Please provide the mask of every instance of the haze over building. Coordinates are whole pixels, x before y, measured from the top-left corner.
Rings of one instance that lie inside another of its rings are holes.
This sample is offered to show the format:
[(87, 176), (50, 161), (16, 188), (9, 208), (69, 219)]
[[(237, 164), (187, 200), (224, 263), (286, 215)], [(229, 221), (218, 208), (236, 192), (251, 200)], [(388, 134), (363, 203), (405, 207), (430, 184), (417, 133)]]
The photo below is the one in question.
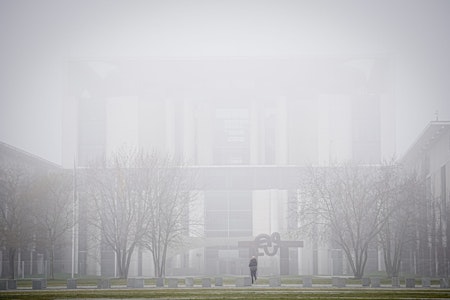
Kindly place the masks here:
[[(237, 247), (237, 240), (250, 240), (260, 233), (288, 232), (295, 220), (289, 226), (288, 202), (295, 194), (299, 184), (297, 179), (302, 167), (332, 164), (349, 160), (362, 165), (378, 165), (384, 159), (393, 158), (395, 151), (395, 132), (386, 129), (394, 127), (393, 90), (392, 58), (385, 56), (373, 55), (366, 57), (332, 57), (266, 58), (262, 59), (238, 58), (98, 60), (75, 60), (68, 62), (68, 90), (64, 105), (63, 160), (65, 167), (72, 168), (75, 158), (79, 167), (88, 167), (100, 157), (111, 155), (114, 151), (136, 148), (172, 154), (201, 172), (199, 188), (200, 207), (204, 209), (202, 234), (208, 246), (189, 250), (171, 263), (169, 272), (188, 272), (196, 267), (198, 256), (202, 257), (202, 268), (196, 272), (212, 274), (242, 274), (249, 253)], [(342, 253), (333, 256), (340, 261), (332, 271), (327, 248), (313, 250), (313, 243), (306, 243), (305, 249), (291, 249), (289, 274), (308, 273), (323, 274), (342, 273)], [(279, 268), (272, 259), (261, 258), (261, 274), (280, 273)], [(372, 269), (378, 269), (377, 252), (372, 260)], [(105, 275), (110, 266), (102, 265), (101, 272)]]
[(395, 131), (389, 130), (395, 123), (393, 87), (392, 61), (390, 57), (378, 56), (357, 58), (345, 57), (317, 57), (254, 59), (250, 58), (131, 60), (77, 60), (68, 63), (69, 92), (64, 101), (63, 165), (70, 167), (77, 156), (80, 165), (87, 165), (90, 160), (125, 146), (171, 153), (194, 165), (284, 165), (326, 164), (330, 161), (352, 160), (366, 164), (376, 164), (395, 155)]
[[(198, 196), (203, 224), (199, 231), (207, 243), (170, 257), (167, 274), (182, 272), (241, 274), (245, 270), (249, 252), (236, 246), (238, 241), (251, 239), (260, 233), (287, 232), (297, 224), (288, 214), (288, 200), (297, 195), (298, 175), (305, 166), (329, 166), (335, 162), (352, 161), (361, 165), (377, 165), (381, 162), (406, 153), (408, 158), (424, 145), (420, 143), (406, 150), (429, 120), (450, 120), (450, 34), (450, 5), (448, 1), (291, 1), (54, 1), (0, 1), (0, 63), (0, 138), (5, 149), (17, 147), (49, 160), (68, 169), (86, 169), (94, 159), (127, 147), (171, 154), (199, 172)], [(331, 245), (316, 246), (305, 240), (305, 248), (288, 250), (292, 264), (289, 274), (346, 274), (342, 252)], [(88, 256), (84, 224), (77, 228), (76, 265), (79, 274), (115, 275), (111, 249), (104, 248), (99, 257)], [(444, 135), (431, 177), (437, 184), (429, 189), (441, 194), (441, 203), (446, 203), (448, 182)], [(147, 256), (141, 252), (134, 257), (131, 274), (151, 274)], [(368, 265), (369, 271), (382, 269), (378, 249), (371, 249)], [(279, 272), (277, 260), (266, 258), (261, 261), (261, 273)], [(80, 195), (80, 209), (89, 209), (89, 200)], [(423, 134), (440, 132), (436, 123)], [(417, 154), (410, 164), (428, 158)], [(61, 268), (67, 270), (69, 261), (63, 257)]]
[[(449, 19), (447, 1), (375, 1), (346, 1), (339, 3), (320, 1), (190, 1), (185, 3), (176, 1), (116, 1), (106, 4), (102, 1), (73, 1), (65, 2), (46, 0), (23, 5), (15, 1), (2, 1), (0, 11), (2, 22), (0, 34), (2, 39), (0, 80), (0, 136), (3, 141), (58, 163), (62, 162), (63, 119), (61, 114), (67, 82), (67, 63), (75, 60), (110, 61), (118, 58), (124, 60), (169, 59), (197, 59), (242, 57), (247, 58), (299, 58), (319, 56), (366, 58), (380, 55), (391, 59), (395, 86), (394, 98), (388, 105), (395, 107), (395, 126), (387, 129), (395, 134), (397, 156), (401, 155), (414, 140), (416, 133), (432, 120), (437, 110), (441, 120), (450, 119), (449, 88), (448, 84), (450, 43), (447, 31)], [(369, 64), (357, 62), (359, 68), (368, 69)]]

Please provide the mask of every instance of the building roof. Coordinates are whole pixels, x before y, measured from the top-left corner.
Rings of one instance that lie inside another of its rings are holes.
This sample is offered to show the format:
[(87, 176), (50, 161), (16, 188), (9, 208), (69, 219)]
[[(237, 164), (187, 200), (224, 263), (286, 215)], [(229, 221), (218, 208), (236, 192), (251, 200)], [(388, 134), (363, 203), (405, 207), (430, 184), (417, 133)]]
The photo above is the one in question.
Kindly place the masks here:
[(19, 161), (23, 163), (32, 165), (36, 167), (49, 169), (54, 168), (61, 168), (61, 166), (36, 155), (30, 153), (1, 141), (0, 142), (0, 158), (12, 161)]
[(429, 150), (432, 145), (446, 132), (450, 131), (450, 121), (431, 121), (426, 127), (413, 144), (408, 149), (400, 160), (401, 163), (407, 163), (412, 162), (418, 158), (423, 153)]

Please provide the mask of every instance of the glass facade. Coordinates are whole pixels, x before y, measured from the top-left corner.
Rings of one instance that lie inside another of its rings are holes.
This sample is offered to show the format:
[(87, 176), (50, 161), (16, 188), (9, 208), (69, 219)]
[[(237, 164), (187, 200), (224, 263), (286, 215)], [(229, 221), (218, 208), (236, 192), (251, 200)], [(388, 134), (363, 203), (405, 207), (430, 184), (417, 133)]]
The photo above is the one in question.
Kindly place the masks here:
[(214, 164), (224, 165), (248, 164), (250, 161), (249, 122), (249, 113), (248, 109), (238, 108), (240, 109), (216, 109), (215, 119), (214, 140)]
[(252, 236), (252, 199), (250, 191), (207, 191), (205, 194), (205, 237), (227, 237)]
[(93, 160), (103, 156), (105, 154), (106, 146), (106, 128), (105, 124), (106, 120), (106, 113), (104, 101), (91, 98), (80, 98), (79, 102), (78, 139), (78, 166), (88, 166)]

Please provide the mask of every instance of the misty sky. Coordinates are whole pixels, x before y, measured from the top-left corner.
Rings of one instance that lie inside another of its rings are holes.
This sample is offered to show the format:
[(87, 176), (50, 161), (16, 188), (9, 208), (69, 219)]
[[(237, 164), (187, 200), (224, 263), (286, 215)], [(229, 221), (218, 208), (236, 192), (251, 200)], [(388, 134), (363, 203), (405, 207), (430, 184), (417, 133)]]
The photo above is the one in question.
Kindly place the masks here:
[(303, 1), (244, 1), (190, 1), (84, 0), (80, 1), (60, 0), (0, 0), (0, 140), (55, 162), (61, 163), (61, 105), (67, 74), (64, 63), (70, 59), (96, 58), (237, 57), (299, 57), (307, 55), (361, 55), (386, 54), (392, 56), (396, 63), (395, 91), (397, 151), (399, 156), (408, 148), (439, 110), (439, 120), (450, 120), (450, 1), (398, 1), (394, 0), (382, 1), (323, 1), (319, 0)]

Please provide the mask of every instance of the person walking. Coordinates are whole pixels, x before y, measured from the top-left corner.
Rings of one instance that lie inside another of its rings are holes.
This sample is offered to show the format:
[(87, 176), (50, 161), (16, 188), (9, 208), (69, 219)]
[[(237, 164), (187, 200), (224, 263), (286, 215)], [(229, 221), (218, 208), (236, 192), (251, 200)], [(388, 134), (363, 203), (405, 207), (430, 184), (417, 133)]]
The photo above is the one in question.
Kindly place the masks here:
[(252, 256), (249, 263), (250, 272), (252, 281), (252, 285), (257, 279), (257, 274), (256, 276), (257, 270), (257, 260), (255, 256)]

